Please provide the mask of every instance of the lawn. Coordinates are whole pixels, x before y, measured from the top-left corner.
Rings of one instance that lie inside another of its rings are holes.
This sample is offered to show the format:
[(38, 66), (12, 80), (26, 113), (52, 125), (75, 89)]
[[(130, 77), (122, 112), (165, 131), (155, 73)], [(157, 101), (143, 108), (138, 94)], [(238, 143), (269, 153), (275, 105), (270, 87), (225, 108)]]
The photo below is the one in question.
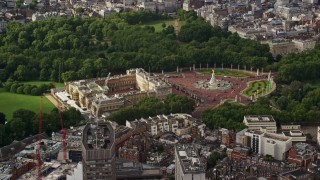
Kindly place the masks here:
[[(252, 76), (251, 74), (244, 72), (235, 70), (231, 71), (232, 70), (226, 70), (216, 69), (214, 70), (215, 74), (216, 75), (220, 76), (237, 77), (247, 77)], [(204, 69), (206, 70), (201, 70), (197, 71), (203, 74), (210, 74), (210, 75), (212, 74), (212, 70), (210, 69)]]
[[(31, 110), (37, 113), (39, 112), (40, 104), (40, 96), (35, 96), (16, 94), (7, 92), (3, 92), (3, 89), (0, 89), (0, 112), (6, 113), (5, 114), (8, 121), (12, 118), (12, 113), (16, 110), (22, 108), (26, 109)], [(43, 112), (45, 113), (49, 113), (54, 107), (54, 105), (45, 97), (43, 97)]]
[(47, 81), (29, 81), (25, 82), (20, 82), (24, 84), (29, 84), (38, 86), (42, 84), (45, 84), (54, 83), (54, 84), (57, 88), (62, 87), (64, 87), (64, 84), (62, 83)]
[[(166, 27), (170, 25), (172, 25), (175, 29), (175, 30), (179, 31), (182, 25), (186, 24), (185, 23), (184, 21), (176, 21), (176, 19), (173, 19), (169, 20), (161, 20), (153, 21), (146, 23), (142, 24), (143, 26), (147, 25), (149, 26), (153, 26), (155, 28), (155, 32), (161, 32), (163, 29), (162, 24), (165, 23), (166, 25)], [(177, 22), (179, 23), (174, 23)]]
[[(249, 97), (251, 97), (251, 95), (253, 95), (256, 91), (258, 95), (261, 95), (262, 93), (262, 89), (265, 89), (270, 86), (270, 82), (266, 80), (262, 80), (258, 81), (254, 81), (249, 83), (249, 87), (244, 91), (244, 94)], [(265, 91), (264, 92), (265, 94)]]

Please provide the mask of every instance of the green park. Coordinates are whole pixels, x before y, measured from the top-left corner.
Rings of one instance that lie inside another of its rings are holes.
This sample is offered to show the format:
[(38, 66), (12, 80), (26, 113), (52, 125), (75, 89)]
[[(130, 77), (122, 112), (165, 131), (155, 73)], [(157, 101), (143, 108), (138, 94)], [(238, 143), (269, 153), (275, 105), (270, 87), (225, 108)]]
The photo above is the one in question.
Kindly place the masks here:
[(257, 95), (260, 96), (269, 92), (271, 88), (271, 86), (270, 81), (266, 80), (260, 80), (258, 81), (254, 81), (250, 82), (246, 90), (244, 90), (244, 95), (249, 96), (247, 97), (251, 97), (256, 91), (257, 93)]
[[(7, 92), (4, 88), (0, 88), (0, 99), (1, 99), (0, 103), (1, 111), (5, 114), (7, 119), (10, 120), (12, 117), (12, 113), (17, 110), (20, 109), (26, 109), (36, 112), (34, 113), (38, 113), (40, 108), (40, 96), (29, 95), (23, 94), (19, 94), (11, 92)], [(45, 97), (43, 97), (43, 112), (45, 113), (49, 113), (54, 107), (54, 105)], [(40, 87), (39, 86), (43, 84), (48, 84), (53, 82), (47, 81), (29, 81), (27, 82), (21, 82), (21, 83)], [(54, 83), (56, 87), (63, 87), (63, 83)]]
[(158, 20), (147, 22), (141, 25), (144, 26), (153, 26), (155, 28), (155, 32), (160, 32), (165, 28), (171, 25), (175, 28), (176, 31), (179, 31), (181, 27), (181, 26), (185, 24), (185, 21), (180, 21), (176, 19), (171, 19), (167, 20)]
[[(216, 69), (214, 70), (215, 74), (216, 75), (220, 76), (237, 77), (241, 78), (253, 76), (251, 74), (246, 72), (234, 70), (228, 70)], [(204, 74), (210, 74), (211, 76), (212, 72), (212, 69), (203, 69), (205, 70), (200, 70), (197, 72)]]

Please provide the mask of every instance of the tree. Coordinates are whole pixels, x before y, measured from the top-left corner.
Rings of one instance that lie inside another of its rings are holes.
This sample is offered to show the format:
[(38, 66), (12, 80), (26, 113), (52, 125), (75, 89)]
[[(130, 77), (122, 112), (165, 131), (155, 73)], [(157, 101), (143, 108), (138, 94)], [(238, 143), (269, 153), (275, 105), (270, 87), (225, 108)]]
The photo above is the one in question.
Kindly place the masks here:
[(274, 159), (272, 155), (266, 154), (263, 159), (266, 161), (273, 161)]
[(17, 69), (14, 73), (15, 78), (20, 81), (22, 81), (28, 79), (29, 75), (29, 71), (31, 71), (24, 65), (19, 65), (17, 68)]
[(161, 27), (162, 25), (162, 28), (165, 28), (166, 27), (166, 23), (162, 23)]
[(0, 124), (0, 147), (2, 147), (6, 145), (7, 143), (6, 144), (6, 139), (8, 139), (7, 135), (5, 131), (5, 126), (2, 124)]
[(0, 113), (0, 124), (4, 125), (5, 124), (7, 120), (5, 114), (1, 112)]
[(23, 92), (24, 88), (24, 86), (20, 86), (19, 88), (18, 86), (16, 93), (21, 94), (25, 93)]
[(13, 133), (14, 137), (19, 139), (23, 137), (25, 133), (26, 128), (26, 124), (27, 123), (23, 122), (21, 118), (13, 118), (10, 122), (10, 126), (11, 130), (15, 133)]
[(25, 134), (28, 135), (33, 135), (31, 134), (36, 133), (38, 132), (33, 132), (32, 129), (33, 123), (32, 121), (36, 115), (33, 111), (25, 109), (19, 109), (13, 112), (13, 118), (21, 119), (25, 124)]
[(23, 93), (27, 95), (31, 94), (32, 86), (30, 85), (24, 85)]
[(40, 89), (36, 87), (34, 87), (33, 89), (32, 87), (30, 94), (34, 96), (38, 96), (41, 95), (41, 89)]
[(24, 2), (24, 0), (18, 0), (16, 1), (16, 5), (19, 9), (21, 6)]
[(77, 73), (74, 71), (68, 71), (64, 73), (62, 73), (62, 78), (64, 82), (73, 81), (71, 80), (76, 80), (77, 78)]
[(77, 14), (81, 14), (84, 13), (84, 9), (81, 7), (77, 7), (79, 8), (75, 8), (77, 9), (75, 10)]
[(306, 133), (308, 134), (304, 134), (306, 135), (306, 139), (308, 140), (312, 140), (313, 138), (313, 137), (310, 133)]
[(42, 68), (44, 69), (41, 69), (40, 73), (40, 77), (38, 78), (42, 81), (50, 79), (49, 78), (49, 72), (47, 68)]
[(70, 108), (62, 113), (63, 115), (64, 124), (66, 128), (70, 128), (70, 126), (76, 126), (82, 123), (83, 123), (84, 119), (79, 111), (74, 108)]
[(195, 107), (195, 102), (192, 100), (187, 98), (187, 97), (175, 95), (176, 94), (171, 94), (167, 96), (166, 95), (165, 101), (164, 99), (166, 110), (167, 108), (167, 113), (190, 113), (194, 111)]
[(18, 88), (20, 85), (21, 84), (15, 83), (13, 84), (12, 85), (10, 89), (10, 92), (15, 93), (16, 93)]

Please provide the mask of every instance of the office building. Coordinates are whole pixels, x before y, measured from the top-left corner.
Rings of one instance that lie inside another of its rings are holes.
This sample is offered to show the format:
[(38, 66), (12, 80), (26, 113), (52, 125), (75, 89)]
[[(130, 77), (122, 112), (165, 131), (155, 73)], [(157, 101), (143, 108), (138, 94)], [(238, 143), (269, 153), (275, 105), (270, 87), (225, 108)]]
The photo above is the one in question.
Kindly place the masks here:
[(175, 173), (175, 179), (178, 180), (205, 180), (205, 176), (206, 166), (200, 159), (199, 154), (198, 156), (198, 151), (193, 145), (181, 144), (177, 144), (179, 145), (175, 145), (175, 166), (176, 164)]
[(285, 160), (286, 156), (286, 154), (291, 147), (292, 145), (292, 138), (277, 134), (273, 133), (267, 133), (259, 131), (252, 131), (250, 132), (246, 132), (246, 136), (248, 136), (250, 140), (250, 142), (249, 146), (252, 150), (254, 152), (258, 154), (265, 155), (270, 155), (274, 157), (274, 159), (279, 160)]
[(277, 131), (276, 121), (274, 120), (273, 116), (269, 115), (263, 115), (259, 116), (255, 115), (251, 115), (247, 116), (244, 116), (244, 118), (243, 122), (248, 128), (248, 130), (259, 130), (263, 132), (265, 132), (276, 133)]
[(114, 130), (110, 123), (105, 121), (101, 121), (94, 123), (88, 123), (85, 127), (83, 131), (82, 142), (82, 153), (83, 175), (83, 179), (87, 180), (91, 179), (116, 180), (115, 169), (115, 135)]

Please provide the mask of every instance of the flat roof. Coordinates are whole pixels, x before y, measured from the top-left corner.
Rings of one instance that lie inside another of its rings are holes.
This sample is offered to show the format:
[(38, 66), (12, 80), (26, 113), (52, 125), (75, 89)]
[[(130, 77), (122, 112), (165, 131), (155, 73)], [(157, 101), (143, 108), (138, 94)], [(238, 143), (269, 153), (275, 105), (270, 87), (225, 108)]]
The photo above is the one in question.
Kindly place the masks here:
[(200, 160), (200, 156), (198, 155), (198, 151), (196, 147), (195, 149), (195, 146), (188, 144), (179, 144), (175, 146), (175, 151), (177, 151), (178, 157), (179, 160), (184, 173), (187, 174), (193, 173), (194, 174), (201, 173), (205, 173), (205, 164)]
[(245, 116), (245, 118), (247, 121), (248, 122), (254, 122), (252, 123), (257, 122), (275, 122), (275, 121), (272, 115), (247, 115), (249, 116)]

